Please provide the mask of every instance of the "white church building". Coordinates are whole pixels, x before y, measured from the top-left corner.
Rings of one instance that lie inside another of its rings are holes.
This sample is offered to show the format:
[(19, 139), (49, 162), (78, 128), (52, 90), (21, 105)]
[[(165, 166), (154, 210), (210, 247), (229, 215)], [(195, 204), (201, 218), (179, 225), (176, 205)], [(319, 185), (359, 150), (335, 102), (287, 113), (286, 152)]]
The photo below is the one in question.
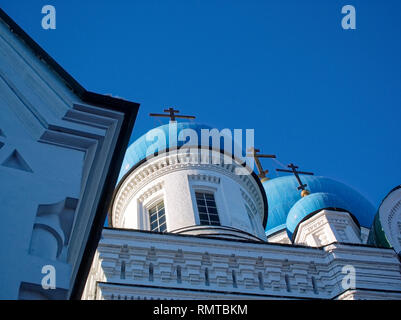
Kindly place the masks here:
[[(300, 172), (293, 164), (281, 170), (290, 172), (268, 180), (255, 151), (246, 161), (240, 156), (248, 152), (248, 145), (237, 153), (238, 144), (226, 133), (222, 139), (196, 139), (212, 131), (209, 126), (192, 121), (174, 121), (181, 117), (169, 111), (172, 122), (152, 129), (128, 146), (139, 104), (87, 91), (81, 86), (0, 9), (0, 199), (1, 207), (0, 242), (0, 299), (74, 299), (125, 300), (148, 299), (401, 299), (401, 187), (394, 188), (377, 208), (355, 190), (333, 179)], [(48, 272), (57, 274), (54, 286), (45, 287)], [(103, 228), (107, 214), (108, 226)], [(252, 167), (255, 161), (259, 173)]]
[[(192, 122), (171, 122), (165, 125), (152, 129), (130, 145), (125, 155), (119, 179), (109, 211), (109, 226), (103, 230), (83, 294), (82, 299), (117, 299), (121, 300), (144, 299), (401, 299), (401, 265), (399, 256), (401, 219), (400, 203), (401, 195), (398, 188), (396, 195), (384, 201), (385, 207), (376, 214), (376, 221), (385, 221), (383, 228), (371, 228), (377, 210), (364, 197), (348, 186), (329, 178), (302, 174), (281, 176), (273, 179), (260, 178), (249, 169), (249, 174), (238, 174), (245, 168), (241, 161), (225, 151), (222, 140), (220, 150), (211, 145), (209, 140), (198, 142), (193, 137), (202, 135), (210, 127)], [(394, 240), (393, 249), (390, 243), (375, 242), (374, 238)], [(393, 237), (386, 236), (387, 229), (396, 230)], [(192, 136), (184, 143), (175, 137)]]

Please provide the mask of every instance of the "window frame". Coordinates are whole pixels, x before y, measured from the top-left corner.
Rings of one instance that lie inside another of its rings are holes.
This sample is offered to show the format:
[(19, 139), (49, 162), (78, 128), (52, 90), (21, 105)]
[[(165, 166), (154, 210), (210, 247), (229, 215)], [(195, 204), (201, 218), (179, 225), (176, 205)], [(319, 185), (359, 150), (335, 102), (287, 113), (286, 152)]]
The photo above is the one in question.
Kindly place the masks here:
[[(148, 226), (149, 231), (154, 232), (160, 232), (162, 233), (167, 232), (167, 227), (166, 208), (164, 198), (160, 197), (158, 197), (153, 201), (146, 206), (145, 211), (146, 209), (146, 214), (148, 218), (147, 220)], [(152, 229), (152, 223), (150, 210), (151, 210), (156, 207), (156, 211), (155, 213), (157, 217), (155, 221), (157, 221), (157, 229), (153, 230)], [(161, 202), (162, 203), (164, 212), (162, 216), (160, 218), (159, 213), (162, 210), (158, 210), (157, 208)], [(159, 227), (163, 225), (165, 225), (165, 230), (161, 231)], [(164, 217), (164, 222), (161, 224), (159, 224), (159, 220)]]
[[(197, 211), (198, 215), (197, 216), (199, 224), (199, 225), (206, 226), (222, 226), (221, 219), (219, 212), (219, 209), (217, 205), (216, 196), (216, 191), (208, 189), (200, 189), (197, 188), (193, 190), (194, 192), (194, 197)], [(213, 197), (214, 206), (210, 206), (210, 208), (215, 208), (216, 212), (217, 213), (210, 213), (209, 211), (209, 207), (207, 203), (207, 199), (205, 195), (209, 194)], [(202, 194), (203, 198), (202, 200), (205, 202), (205, 206), (204, 206), (207, 212), (201, 212), (199, 207), (197, 194)], [(217, 216), (218, 221), (213, 223), (211, 216)], [(207, 217), (208, 223), (205, 223), (205, 219), (201, 218), (201, 215), (206, 215)]]

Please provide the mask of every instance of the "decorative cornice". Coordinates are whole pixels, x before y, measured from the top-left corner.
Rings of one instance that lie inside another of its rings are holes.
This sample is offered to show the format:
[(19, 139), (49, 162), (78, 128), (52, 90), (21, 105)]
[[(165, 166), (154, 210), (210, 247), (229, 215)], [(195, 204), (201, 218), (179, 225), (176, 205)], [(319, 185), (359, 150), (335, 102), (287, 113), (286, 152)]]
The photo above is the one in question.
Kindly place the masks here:
[(188, 175), (188, 177), (189, 180), (198, 181), (203, 181), (218, 184), (220, 183), (220, 178), (219, 178), (215, 176), (203, 174), (192, 174)]
[(243, 198), (246, 202), (250, 208), (253, 215), (255, 215), (257, 214), (257, 210), (255, 205), (251, 198), (249, 197), (243, 189), (241, 189), (241, 194)]
[(296, 243), (304, 243), (307, 236), (313, 233), (320, 238), (325, 232), (321, 228), (327, 225), (334, 226), (337, 230), (341, 229), (344, 230), (349, 224), (358, 233), (359, 229), (353, 222), (353, 220), (349, 213), (341, 211), (332, 211), (323, 209), (318, 213), (313, 216), (309, 219), (304, 221), (300, 224), (300, 228), (302, 225), (304, 229), (303, 233), (298, 230), (295, 240)]
[(159, 191), (163, 188), (164, 184), (164, 181), (162, 181), (144, 191), (139, 197), (138, 199), (141, 203), (153, 194)]
[[(113, 226), (118, 226), (121, 218), (121, 214), (125, 209), (129, 202), (134, 197), (148, 184), (164, 175), (178, 171), (198, 169), (213, 171), (225, 175), (239, 183), (250, 195), (252, 195), (257, 203), (257, 211), (263, 217), (263, 200), (261, 192), (256, 183), (251, 175), (239, 175), (235, 174), (237, 168), (244, 168), (229, 157), (231, 163), (227, 163), (228, 157), (218, 152), (220, 159), (219, 165), (212, 162), (216, 160), (216, 151), (211, 151), (207, 160), (202, 151), (195, 149), (197, 151), (191, 150), (191, 153), (174, 152), (164, 153), (145, 162), (129, 174), (121, 185), (120, 189), (116, 191), (116, 195), (111, 207), (112, 222)], [(217, 183), (218, 176), (210, 179), (211, 175), (201, 175), (202, 179), (206, 178)], [(190, 174), (190, 179), (198, 179), (197, 175)]]

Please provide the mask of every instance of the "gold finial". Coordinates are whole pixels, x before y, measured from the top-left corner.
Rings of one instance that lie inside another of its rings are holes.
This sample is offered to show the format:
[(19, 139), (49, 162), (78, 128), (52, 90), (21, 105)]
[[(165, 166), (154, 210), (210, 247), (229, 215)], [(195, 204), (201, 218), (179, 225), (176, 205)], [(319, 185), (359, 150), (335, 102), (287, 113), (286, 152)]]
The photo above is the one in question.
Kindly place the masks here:
[(292, 163), (289, 165), (287, 166), (292, 170), (282, 169), (275, 169), (280, 172), (284, 172), (293, 173), (298, 182), (299, 186), (297, 188), (298, 190), (302, 190), (301, 193), (301, 197), (304, 197), (310, 194), (310, 191), (306, 190), (307, 184), (303, 184), (299, 176), (299, 174), (309, 175), (313, 175), (314, 174), (310, 172), (306, 172), (298, 171), (298, 166), (296, 166)]
[(304, 197), (310, 194), (310, 192), (306, 189), (305, 189), (301, 191), (301, 197)]

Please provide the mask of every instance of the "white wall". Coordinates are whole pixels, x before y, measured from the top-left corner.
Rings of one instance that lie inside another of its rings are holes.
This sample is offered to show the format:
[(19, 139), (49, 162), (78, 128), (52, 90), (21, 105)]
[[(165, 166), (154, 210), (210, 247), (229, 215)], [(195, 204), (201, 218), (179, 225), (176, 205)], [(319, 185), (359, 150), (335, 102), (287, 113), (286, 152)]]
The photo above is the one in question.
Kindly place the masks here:
[[(0, 226), (0, 299), (35, 298), (66, 298), (78, 269), (116, 143), (124, 114), (85, 104), (75, 95), (49, 66), (44, 63), (0, 20), (0, 198), (2, 222)], [(44, 276), (41, 268), (46, 265), (53, 265), (56, 271), (56, 290), (42, 291), (41, 282)]]
[[(133, 230), (121, 230), (105, 229), (98, 250), (98, 259), (94, 260), (91, 275), (86, 285), (88, 289), (82, 299), (93, 299), (96, 291), (98, 299), (145, 299), (243, 299), (270, 299), (319, 298), (357, 299), (367, 297), (371, 299), (401, 299), (400, 263), (394, 250), (347, 244), (333, 244), (318, 248), (291, 245), (235, 241), (170, 234), (147, 233)], [(345, 276), (350, 274), (343, 272), (343, 266), (352, 266), (355, 270), (355, 289), (344, 288), (342, 284)], [(125, 261), (126, 268), (125, 277), (121, 278), (121, 261)], [(177, 265), (181, 266), (181, 282), (177, 281)], [(153, 278), (149, 280), (149, 267), (152, 263), (154, 271)], [(236, 285), (233, 284), (232, 273), (234, 269), (236, 276)], [(205, 278), (205, 270), (208, 269), (209, 283)], [(103, 270), (104, 274), (99, 274), (99, 267)]]
[[(114, 227), (149, 230), (148, 208), (162, 198), (165, 205), (167, 232), (180, 232), (202, 234), (199, 228), (192, 229), (190, 228), (200, 224), (198, 211), (195, 196), (195, 191), (212, 192), (215, 196), (221, 226), (233, 228), (230, 232), (230, 237), (237, 233), (234, 229), (238, 229), (246, 233), (238, 232), (238, 237), (247, 237), (266, 241), (262, 224), (264, 212), (262, 193), (252, 175), (238, 176), (234, 173), (235, 163), (227, 167), (225, 166), (189, 162), (185, 163), (177, 161), (176, 156), (163, 154), (147, 161), (129, 174), (118, 190), (112, 207), (112, 219)], [(227, 232), (212, 226), (203, 229), (205, 234)], [(246, 205), (252, 209), (253, 226), (246, 210)], [(220, 153), (214, 152), (214, 156), (220, 157)]]
[(361, 244), (362, 242), (360, 229), (355, 223), (349, 213), (324, 209), (314, 215), (308, 219), (299, 224), (297, 233), (294, 240), (294, 244), (301, 244), (316, 247), (327, 245), (336, 242)]

